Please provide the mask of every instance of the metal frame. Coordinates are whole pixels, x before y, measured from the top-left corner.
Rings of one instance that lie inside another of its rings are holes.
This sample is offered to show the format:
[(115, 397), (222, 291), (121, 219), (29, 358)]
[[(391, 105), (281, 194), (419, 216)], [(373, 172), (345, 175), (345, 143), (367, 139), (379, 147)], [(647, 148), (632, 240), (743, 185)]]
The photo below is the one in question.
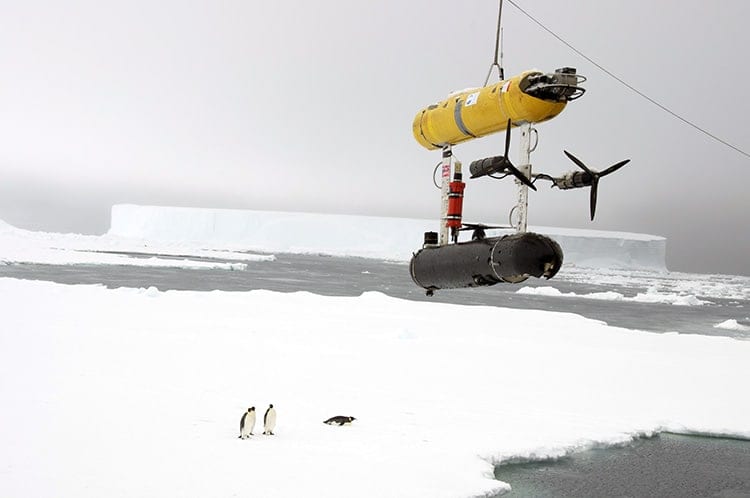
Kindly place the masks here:
[(451, 179), (452, 146), (449, 144), (442, 147), (441, 182), (441, 212), (440, 223), (441, 223), (438, 242), (440, 246), (448, 244), (450, 239), (449, 234), (449, 228), (447, 225), (450, 187), (449, 186)]
[[(521, 131), (519, 159), (519, 163), (517, 169), (528, 178), (531, 179), (532, 168), (530, 158), (532, 147), (531, 136), (534, 129), (530, 123), (525, 123), (520, 126)], [(517, 203), (513, 210), (518, 210), (518, 222), (515, 226), (517, 232), (522, 233), (526, 232), (528, 227), (528, 186), (515, 178), (515, 182), (518, 187), (518, 198)]]

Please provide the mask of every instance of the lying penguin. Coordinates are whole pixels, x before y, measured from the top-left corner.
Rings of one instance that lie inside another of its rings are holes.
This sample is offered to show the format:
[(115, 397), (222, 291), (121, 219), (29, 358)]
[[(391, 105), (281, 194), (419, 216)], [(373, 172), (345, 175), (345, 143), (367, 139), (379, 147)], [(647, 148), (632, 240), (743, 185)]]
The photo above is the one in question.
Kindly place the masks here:
[(338, 415), (340, 416), (335, 416), (328, 419), (324, 421), (325, 424), (342, 426), (345, 425), (349, 425), (357, 418), (350, 416), (344, 416)]

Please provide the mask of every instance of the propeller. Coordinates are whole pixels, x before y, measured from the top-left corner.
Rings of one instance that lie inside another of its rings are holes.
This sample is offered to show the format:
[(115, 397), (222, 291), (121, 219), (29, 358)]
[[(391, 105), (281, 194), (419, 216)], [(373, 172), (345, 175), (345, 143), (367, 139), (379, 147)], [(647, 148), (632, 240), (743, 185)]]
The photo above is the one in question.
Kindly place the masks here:
[(512, 164), (508, 157), (511, 138), (511, 120), (509, 119), (507, 123), (504, 155), (473, 161), (470, 165), (471, 178), (476, 178), (506, 171), (511, 174), (525, 185), (536, 191), (536, 188), (526, 175), (525, 175)]
[(597, 172), (589, 168), (581, 161), (568, 151), (564, 150), (566, 156), (585, 172), (574, 172), (569, 179), (573, 184), (564, 188), (571, 188), (587, 186), (591, 186), (590, 201), (590, 211), (591, 219), (593, 222), (595, 214), (598, 192), (598, 187), (599, 179), (616, 171), (628, 163), (630, 159), (623, 160), (615, 164), (601, 172)]

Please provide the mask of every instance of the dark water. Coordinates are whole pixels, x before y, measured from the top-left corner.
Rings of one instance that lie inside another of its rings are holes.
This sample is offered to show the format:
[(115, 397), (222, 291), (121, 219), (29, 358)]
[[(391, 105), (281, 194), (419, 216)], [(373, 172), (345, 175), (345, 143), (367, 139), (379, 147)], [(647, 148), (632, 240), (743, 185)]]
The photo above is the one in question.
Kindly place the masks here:
[[(353, 296), (366, 291), (377, 291), (393, 297), (468, 305), (500, 306), (510, 308), (571, 312), (616, 326), (647, 331), (729, 336), (749, 340), (750, 334), (730, 330), (718, 329), (713, 326), (729, 319), (745, 320), (750, 311), (750, 303), (727, 299), (711, 299), (713, 304), (702, 306), (676, 306), (669, 304), (646, 304), (634, 302), (596, 300), (579, 297), (556, 297), (516, 294), (521, 286), (553, 286), (564, 293), (574, 292), (579, 295), (612, 290), (612, 286), (577, 283), (558, 278), (549, 281), (532, 278), (520, 285), (500, 284), (488, 288), (442, 290), (429, 297), (410, 278), (407, 265), (360, 258), (278, 254), (275, 261), (250, 262), (246, 271), (204, 270), (126, 266), (79, 265), (0, 265), (0, 277), (46, 280), (69, 284), (103, 284), (109, 287), (156, 287), (161, 290), (215, 290), (238, 291), (266, 289), (284, 292), (307, 291), (325, 295)], [(619, 287), (617, 292), (633, 294), (644, 289)]]
[(499, 496), (508, 497), (590, 498), (599, 497), (697, 497), (750, 498), (750, 441), (690, 436), (663, 433), (656, 437), (638, 440), (619, 448), (600, 448), (575, 453), (555, 461), (524, 463), (513, 463), (496, 467), (495, 478), (511, 484), (512, 490)]
[[(102, 284), (108, 287), (156, 287), (161, 290), (234, 291), (265, 289), (284, 292), (307, 291), (325, 295), (353, 296), (369, 290), (400, 298), (460, 304), (570, 312), (625, 328), (653, 331), (726, 336), (747, 340), (748, 333), (714, 328), (715, 324), (731, 319), (746, 321), (750, 310), (750, 302), (736, 299), (711, 299), (712, 304), (701, 306), (680, 306), (619, 301), (601, 301), (577, 297), (557, 297), (517, 294), (519, 286), (503, 285), (479, 289), (443, 290), (429, 297), (411, 281), (407, 265), (359, 258), (278, 254), (275, 261), (251, 262), (245, 271), (205, 270), (93, 265), (0, 265), (0, 277), (45, 280), (68, 284)], [(496, 467), (496, 477), (513, 485), (513, 491), (505, 496), (555, 497), (696, 497), (709, 496), (727, 498), (750, 497), (750, 441), (663, 434), (658, 437), (639, 440), (620, 448), (594, 449), (574, 454), (553, 462), (507, 464)], [(562, 277), (551, 281), (527, 280), (522, 286), (552, 285), (563, 293), (573, 292), (578, 295), (615, 290), (627, 296), (644, 291), (641, 287), (624, 284), (617, 286), (567, 281)]]

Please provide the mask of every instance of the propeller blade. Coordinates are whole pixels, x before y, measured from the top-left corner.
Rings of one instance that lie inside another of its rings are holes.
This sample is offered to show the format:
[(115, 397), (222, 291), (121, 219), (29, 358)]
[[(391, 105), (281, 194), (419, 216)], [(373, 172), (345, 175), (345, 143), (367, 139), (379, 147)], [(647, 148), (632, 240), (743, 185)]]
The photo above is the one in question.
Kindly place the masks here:
[(535, 186), (528, 178), (509, 161), (506, 158), (506, 167), (517, 179), (530, 188), (535, 191), (538, 189)]
[(587, 166), (572, 154), (565, 150), (564, 151), (564, 152), (570, 160), (574, 162), (577, 165), (583, 170), (588, 173), (594, 176), (594, 172), (590, 170)]
[(622, 167), (629, 162), (630, 162), (630, 158), (626, 160), (622, 161), (610, 167), (598, 174), (599, 178), (607, 175), (616, 171)]
[(595, 220), (594, 219), (596, 208), (598, 192), (598, 183), (599, 179), (598, 176), (593, 176), (592, 179), (590, 195), (590, 211), (591, 221)]
[(529, 179), (519, 170), (512, 164), (508, 157), (509, 149), (511, 138), (511, 130), (512, 120), (508, 119), (506, 127), (506, 138), (504, 160), (504, 167), (513, 174), (514, 177), (533, 190), (536, 191), (537, 189)]
[(591, 220), (594, 220), (596, 209), (598, 193), (598, 187), (599, 179), (618, 170), (631, 161), (629, 159), (621, 161), (601, 172), (597, 172), (588, 168), (585, 164), (568, 151), (564, 150), (567, 157), (583, 170), (589, 177), (579, 177), (580, 173), (572, 173), (573, 184), (561, 186), (562, 184), (557, 185), (561, 188), (572, 188), (584, 186), (590, 182), (590, 212)]
[(509, 151), (510, 144), (511, 138), (511, 119), (508, 119), (507, 124), (506, 131), (506, 135), (505, 148), (504, 157), (507, 159)]
[(480, 228), (483, 229), (505, 229), (509, 228), (508, 226), (496, 225), (489, 225), (481, 223), (462, 223), (462, 226), (458, 229), (462, 231), (465, 230), (472, 230)]

